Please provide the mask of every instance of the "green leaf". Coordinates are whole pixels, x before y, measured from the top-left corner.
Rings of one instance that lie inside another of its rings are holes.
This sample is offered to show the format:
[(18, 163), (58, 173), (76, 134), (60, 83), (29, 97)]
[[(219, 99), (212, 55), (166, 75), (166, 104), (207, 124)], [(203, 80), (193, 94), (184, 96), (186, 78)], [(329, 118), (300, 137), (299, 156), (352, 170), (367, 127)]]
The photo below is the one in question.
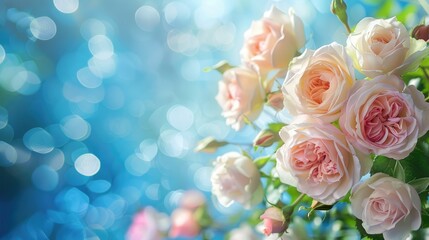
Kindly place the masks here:
[(205, 72), (209, 72), (213, 70), (215, 70), (222, 74), (226, 71), (234, 67), (235, 66), (230, 65), (226, 60), (222, 60), (213, 66), (204, 68), (203, 71)]
[(424, 177), (426, 178), (421, 178), (413, 180), (407, 183), (410, 185), (414, 187), (419, 194), (426, 190), (428, 188), (429, 184), (429, 177)]
[(404, 24), (406, 24), (408, 19), (414, 15), (417, 11), (418, 10), (416, 5), (410, 5), (412, 4), (408, 5), (404, 8), (403, 9), (399, 14), (396, 14), (397, 20), (403, 23)]
[(395, 4), (394, 0), (386, 0), (374, 15), (378, 18), (387, 18), (391, 15), (392, 11), (394, 8)]
[(260, 169), (266, 165), (269, 161), (271, 158), (272, 160), (272, 156), (270, 155), (271, 156), (266, 156), (255, 159), (255, 161), (254, 161), (257, 167)]
[(361, 235), (361, 238), (364, 239), (380, 240), (384, 240), (383, 235), (381, 234), (370, 234), (366, 233), (366, 232), (362, 225), (362, 221), (361, 220), (356, 218), (356, 227)]
[(270, 123), (269, 125), (268, 123), (268, 128), (274, 132), (278, 132), (277, 133), (285, 126), (287, 125), (283, 123)]
[(405, 182), (405, 172), (400, 162), (401, 161), (396, 161), (395, 166), (393, 172), (393, 176), (398, 179), (404, 182)]

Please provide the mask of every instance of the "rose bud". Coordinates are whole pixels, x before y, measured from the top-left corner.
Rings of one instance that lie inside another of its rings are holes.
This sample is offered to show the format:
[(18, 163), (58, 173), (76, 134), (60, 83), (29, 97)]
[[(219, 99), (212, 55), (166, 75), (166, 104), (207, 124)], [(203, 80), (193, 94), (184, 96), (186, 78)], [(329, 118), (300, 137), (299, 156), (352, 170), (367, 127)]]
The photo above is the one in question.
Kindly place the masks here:
[(284, 106), (283, 103), (284, 99), (283, 94), (281, 91), (279, 91), (271, 93), (268, 95), (267, 104), (270, 106), (275, 110), (277, 111), (281, 111), (282, 110)]
[(253, 146), (268, 147), (270, 146), (279, 139), (279, 138), (278, 134), (270, 130), (262, 130), (255, 138), (253, 142)]
[(412, 37), (416, 39), (420, 39), (425, 41), (428, 42), (429, 38), (429, 26), (427, 25), (417, 25), (412, 32)]
[(212, 137), (206, 137), (198, 142), (198, 143), (194, 150), (196, 152), (213, 153), (219, 148), (229, 143), (222, 141), (218, 141)]
[(286, 219), (285, 218), (282, 210), (276, 207), (269, 207), (260, 217), (260, 219), (263, 220), (264, 224), (264, 234), (267, 236), (272, 234), (273, 233), (282, 233), (286, 231), (287, 227)]

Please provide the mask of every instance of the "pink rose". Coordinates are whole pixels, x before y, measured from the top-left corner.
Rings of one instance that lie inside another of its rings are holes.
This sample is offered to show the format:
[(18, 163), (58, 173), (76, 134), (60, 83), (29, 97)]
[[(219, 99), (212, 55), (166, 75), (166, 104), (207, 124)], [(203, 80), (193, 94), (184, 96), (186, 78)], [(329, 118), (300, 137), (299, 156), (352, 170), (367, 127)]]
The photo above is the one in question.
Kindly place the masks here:
[(283, 93), (280, 91), (276, 92), (275, 92), (268, 94), (267, 99), (267, 104), (273, 108), (273, 109), (277, 111), (281, 111), (283, 109), (284, 105), (283, 106), (284, 98)]
[(126, 239), (131, 240), (161, 240), (160, 224), (159, 223), (160, 214), (156, 210), (151, 207), (147, 207), (134, 215), (132, 223), (128, 230), (126, 235)]
[(219, 91), (216, 97), (216, 99), (222, 109), (222, 114), (226, 119), (226, 124), (231, 126), (234, 130), (238, 130), (243, 127), (244, 121), (246, 118), (250, 121), (256, 120), (262, 110), (264, 102), (265, 93), (258, 74), (254, 71), (243, 67), (237, 67), (225, 71), (223, 75), (223, 80), (219, 82)]
[(284, 107), (288, 110), (291, 115), (296, 116), (302, 114), (307, 114), (318, 118), (325, 122), (332, 122), (338, 119), (342, 108), (348, 96), (348, 94), (355, 82), (353, 65), (350, 59), (346, 53), (345, 48), (337, 43), (323, 46), (317, 50), (306, 50), (303, 54), (292, 61), (282, 87), (284, 98)]
[(276, 167), (280, 180), (285, 183), (297, 187), (298, 191), (306, 194), (316, 200), (327, 205), (333, 204), (347, 194), (351, 187), (358, 182), (362, 175), (369, 171), (372, 161), (366, 156), (358, 156), (341, 131), (330, 124), (324, 123), (317, 119), (306, 116), (302, 116), (297, 118), (289, 125), (282, 128), (279, 134), (284, 144), (277, 152), (277, 162)]
[(195, 210), (200, 207), (204, 206), (206, 202), (206, 198), (205, 197), (201, 192), (194, 190), (187, 190), (182, 196), (180, 200), (180, 207), (183, 208), (191, 210)]
[(230, 232), (230, 236), (229, 240), (259, 240), (260, 238), (258, 234), (248, 225), (243, 225), (238, 228), (234, 229)]
[(395, 74), (399, 75), (407, 71), (411, 71), (418, 67), (420, 62), (429, 52), (425, 40), (417, 40), (410, 37), (408, 32), (404, 25), (398, 21), (395, 17), (388, 19), (376, 19), (368, 17), (361, 20), (357, 25), (353, 33), (350, 34), (347, 41), (347, 50), (354, 62), (354, 66), (365, 75), (372, 78), (379, 75), (390, 74)]
[(272, 234), (273, 233), (282, 233), (286, 231), (287, 227), (286, 219), (285, 218), (282, 209), (275, 207), (271, 207), (267, 209), (266, 210), (260, 217), (264, 222), (264, 234), (267, 236)]
[(194, 216), (194, 212), (191, 210), (183, 208), (177, 208), (179, 209), (174, 210), (171, 216), (171, 223), (172, 225), (170, 231), (170, 236), (172, 237), (176, 237), (180, 236), (185, 237), (193, 237), (197, 236), (200, 232), (200, 226), (195, 217)]
[(246, 31), (244, 35), (244, 45), (240, 52), (242, 62), (251, 66), (255, 69), (262, 73), (275, 69), (287, 69), (289, 63), (299, 49), (303, 47), (305, 43), (304, 27), (301, 19), (296, 16), (292, 10), (290, 10), (288, 16), (275, 7), (273, 6), (270, 10), (265, 12), (262, 19), (253, 22), (249, 30)]
[(368, 180), (356, 186), (352, 189), (352, 194), (350, 198), (353, 214), (358, 218), (362, 220), (362, 225), (366, 232), (370, 234), (378, 234), (383, 233), (384, 239), (395, 240), (399, 240), (406, 239), (411, 230), (418, 230), (421, 224), (421, 206), (420, 199), (415, 189), (409, 185), (402, 182), (383, 173), (376, 173)]
[(258, 204), (262, 201), (263, 195), (263, 191), (260, 179), (259, 171), (251, 159), (236, 152), (230, 152), (218, 157), (214, 164), (214, 169), (211, 176), (212, 188), (212, 192), (221, 204), (226, 207), (230, 206), (233, 202), (237, 202), (241, 204), (246, 208), (249, 208)]
[(399, 160), (407, 157), (414, 148), (417, 142), (418, 137), (423, 135), (429, 130), (429, 104), (425, 102), (424, 95), (413, 86), (406, 86), (400, 78), (393, 76), (380, 76), (368, 81), (364, 80), (358, 81), (354, 87), (346, 105), (342, 112), (339, 123), (348, 140), (357, 148), (362, 152), (371, 153), (378, 155), (382, 155)]

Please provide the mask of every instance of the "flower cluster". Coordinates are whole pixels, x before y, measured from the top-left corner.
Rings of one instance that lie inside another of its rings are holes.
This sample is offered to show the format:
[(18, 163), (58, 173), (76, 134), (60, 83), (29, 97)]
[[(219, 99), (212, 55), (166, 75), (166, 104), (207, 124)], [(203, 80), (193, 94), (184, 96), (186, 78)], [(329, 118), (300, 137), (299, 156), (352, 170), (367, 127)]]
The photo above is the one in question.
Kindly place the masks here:
[[(212, 192), (221, 204), (227, 207), (235, 201), (248, 209), (262, 202), (264, 193), (268, 196), (269, 192), (283, 184), (287, 188), (294, 188), (302, 194), (292, 205), (285, 205), (280, 198), (265, 202), (270, 205), (260, 217), (263, 222), (263, 231), (267, 236), (275, 233), (280, 236), (287, 231), (295, 206), (303, 199), (312, 199), (311, 211), (318, 210), (322, 205), (331, 207), (339, 201), (350, 203), (353, 215), (359, 219), (364, 230), (361, 234), (383, 234), (384, 239), (405, 239), (411, 231), (421, 228), (422, 212), (426, 207), (421, 203), (419, 194), (425, 191), (429, 184), (428, 173), (418, 174), (412, 172), (416, 152), (422, 154), (427, 162), (429, 151), (417, 149), (418, 144), (429, 147), (426, 135), (429, 129), (429, 105), (415, 81), (429, 81), (423, 62), (429, 55), (427, 44), (427, 26), (417, 26), (411, 36), (406, 28), (396, 17), (385, 19), (363, 18), (349, 34), (345, 45), (334, 42), (314, 50), (308, 49), (300, 50), (305, 46), (304, 23), (290, 10), (287, 15), (273, 6), (245, 32), (240, 64), (237, 68), (224, 63), (215, 67), (223, 76), (216, 99), (220, 106), (227, 125), (238, 131), (248, 124), (255, 126), (254, 122), (261, 114), (266, 104), (280, 115), (284, 114), (293, 119), (289, 122), (275, 122), (263, 127), (253, 142), (253, 146), (273, 152), (268, 156), (253, 160), (250, 153), (229, 152), (217, 158), (211, 179), (213, 187)], [(332, 10), (349, 29), (345, 2), (333, 0)], [(209, 138), (197, 150), (213, 152), (228, 143)], [(425, 204), (427, 194), (421, 196)], [(261, 182), (261, 177), (269, 180)], [(273, 184), (278, 179), (281, 183)]]

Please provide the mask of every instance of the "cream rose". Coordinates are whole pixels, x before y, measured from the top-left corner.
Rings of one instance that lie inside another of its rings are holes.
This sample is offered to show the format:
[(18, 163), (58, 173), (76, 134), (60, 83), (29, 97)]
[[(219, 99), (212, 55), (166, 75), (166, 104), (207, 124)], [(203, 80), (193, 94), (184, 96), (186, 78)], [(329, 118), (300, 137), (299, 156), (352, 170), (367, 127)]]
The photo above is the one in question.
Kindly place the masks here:
[(250, 29), (247, 30), (244, 35), (244, 45), (240, 52), (242, 62), (256, 69), (262, 73), (275, 69), (286, 69), (290, 61), (295, 55), (299, 49), (303, 47), (305, 43), (305, 37), (303, 24), (300, 18), (296, 16), (292, 10), (290, 10), (288, 16), (275, 7), (273, 6), (270, 10), (265, 12), (263, 18), (252, 23)]
[(250, 69), (242, 67), (237, 67), (225, 71), (223, 75), (223, 80), (219, 82), (219, 90), (216, 99), (222, 110), (222, 114), (226, 119), (226, 123), (232, 127), (236, 131), (242, 128), (246, 118), (251, 121), (255, 120), (259, 115), (262, 110), (264, 102), (265, 93), (258, 74), (254, 71)]
[(236, 152), (230, 152), (218, 157), (214, 164), (214, 169), (211, 176), (212, 188), (212, 192), (221, 204), (226, 207), (230, 206), (233, 202), (237, 202), (241, 204), (246, 208), (249, 208), (256, 205), (262, 201), (263, 197), (263, 191), (260, 179), (260, 175), (258, 170), (251, 159)]
[(429, 128), (429, 103), (426, 103), (423, 94), (413, 86), (406, 86), (401, 79), (393, 75), (389, 76), (380, 76), (368, 81), (364, 80), (358, 81), (354, 87), (346, 105), (343, 110), (339, 121), (341, 128), (350, 142), (362, 152), (371, 153), (378, 155), (382, 155), (399, 160), (408, 156), (415, 147), (418, 138), (426, 133)]
[(361, 20), (357, 25), (353, 33), (349, 35), (347, 42), (347, 50), (354, 62), (354, 66), (365, 75), (371, 78), (385, 74), (394, 74), (399, 75), (405, 72), (414, 70), (419, 64), (422, 58), (426, 56), (429, 52), (425, 41), (411, 38), (406, 28), (395, 17), (388, 19), (376, 19), (368, 17)]
[(370, 234), (383, 234), (384, 239), (395, 240), (401, 240), (406, 239), (411, 230), (417, 230), (421, 224), (421, 206), (420, 199), (415, 189), (409, 185), (402, 182), (383, 173), (376, 173), (369, 179), (353, 188), (350, 200), (353, 213), (356, 217), (362, 220), (362, 225), (366, 232)]
[(350, 59), (346, 53), (345, 48), (337, 43), (324, 46), (315, 51), (313, 50), (306, 50), (301, 56), (294, 59), (290, 64), (288, 73), (282, 87), (282, 91), (284, 96), (284, 107), (288, 110), (291, 115), (296, 116), (302, 114), (307, 114), (318, 118), (325, 122), (332, 122), (338, 119), (342, 108), (348, 96), (348, 94), (355, 82), (353, 65)]
[(302, 116), (297, 118), (289, 125), (282, 128), (279, 134), (285, 144), (276, 152), (277, 160), (276, 168), (281, 181), (292, 186), (296, 186), (299, 191), (308, 195), (316, 200), (325, 204), (332, 204), (346, 195), (353, 185), (357, 183), (362, 175), (369, 171), (372, 163), (368, 156), (359, 156), (359, 159), (353, 148), (347, 141), (341, 131), (330, 124), (321, 122), (320, 120), (306, 116)]

